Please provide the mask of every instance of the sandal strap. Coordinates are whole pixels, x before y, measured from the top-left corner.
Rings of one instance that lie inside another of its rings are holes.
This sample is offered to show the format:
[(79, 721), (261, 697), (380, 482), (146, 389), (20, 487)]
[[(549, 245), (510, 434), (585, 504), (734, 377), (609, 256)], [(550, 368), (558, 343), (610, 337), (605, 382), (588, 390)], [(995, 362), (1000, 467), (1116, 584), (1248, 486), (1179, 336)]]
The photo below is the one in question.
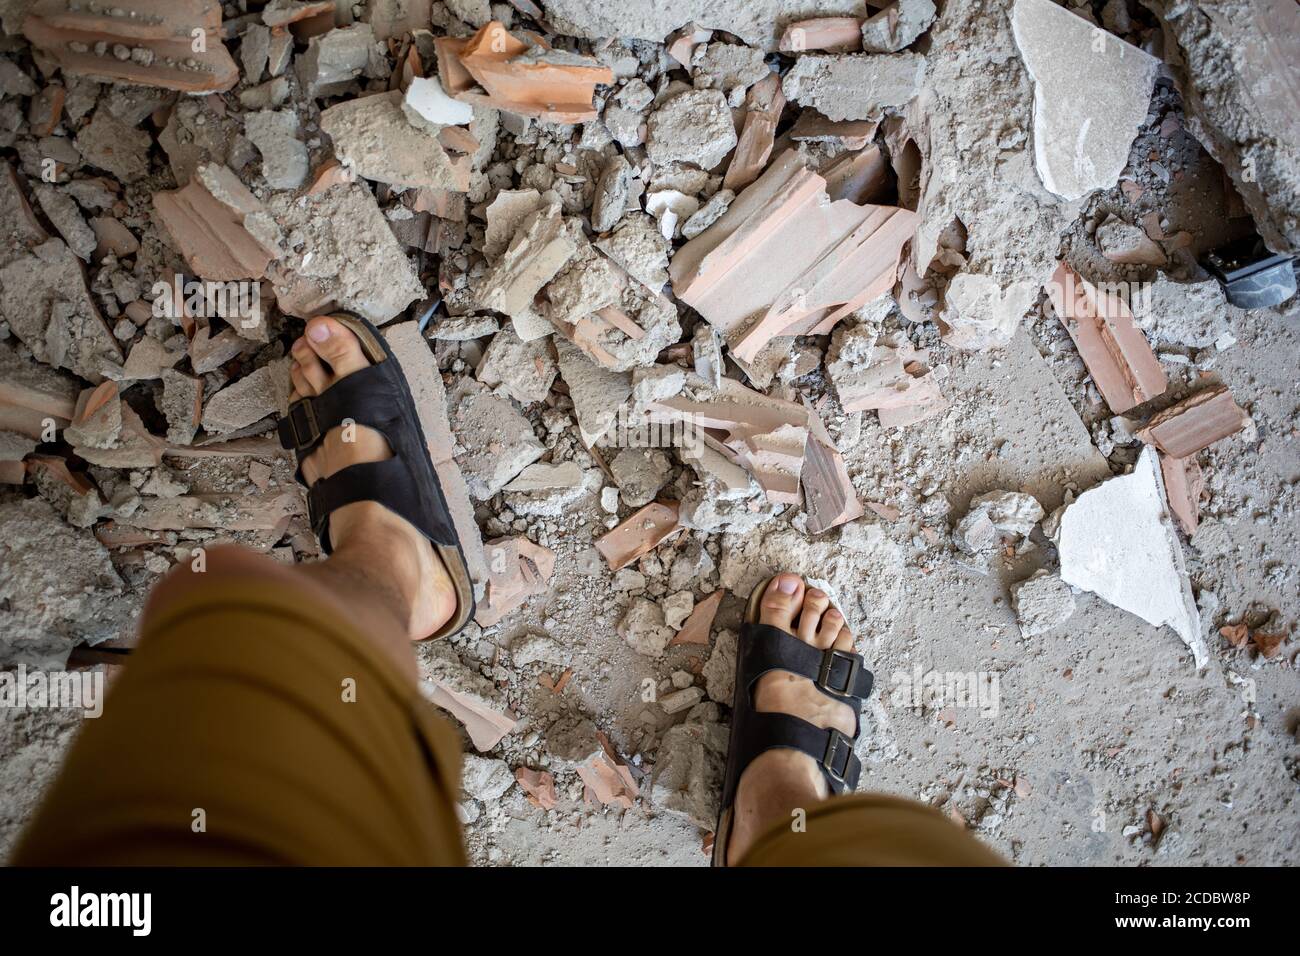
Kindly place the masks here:
[(792, 749), (813, 758), (818, 764), (832, 794), (838, 795), (855, 790), (860, 776), (861, 764), (853, 749), (854, 739), (833, 728), (820, 728), (791, 714), (754, 711), (748, 714), (735, 742), (737, 763), (743, 769), (761, 754), (771, 749)]
[(369, 427), (381, 432), (391, 441), (390, 428), (398, 418), (400, 405), (403, 399), (400, 383), (394, 379), (394, 370), (386, 360), (357, 371), (335, 382), (320, 395), (302, 398), (294, 402), (277, 426), (281, 446), (295, 452), (300, 460), (314, 452), (329, 431), (347, 423)]
[(395, 457), (379, 461), (356, 463), (314, 483), (307, 491), (308, 513), (313, 528), (327, 554), (332, 550), (329, 540), (329, 517), (335, 511), (349, 504), (364, 501), (372, 501), (384, 506), (424, 532), (428, 523), (425, 512), (428, 505), (403, 459)]
[(873, 675), (865, 666), (863, 657), (856, 653), (831, 648), (823, 650), (799, 640), (787, 632), (767, 624), (746, 623), (742, 629), (740, 671), (744, 687), (751, 688), (762, 675), (774, 670), (782, 670), (808, 678), (823, 694), (850, 705), (860, 712), (862, 702), (869, 697), (873, 684)]

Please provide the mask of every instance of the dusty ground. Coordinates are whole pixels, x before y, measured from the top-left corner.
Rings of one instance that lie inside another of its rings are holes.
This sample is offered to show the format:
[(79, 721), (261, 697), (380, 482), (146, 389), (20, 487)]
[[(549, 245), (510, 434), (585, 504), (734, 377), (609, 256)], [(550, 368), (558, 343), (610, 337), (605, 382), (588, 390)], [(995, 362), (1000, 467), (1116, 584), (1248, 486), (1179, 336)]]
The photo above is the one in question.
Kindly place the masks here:
[[(898, 510), (893, 521), (871, 511), (853, 525), (868, 536), (862, 552), (835, 532), (818, 544), (834, 561), (832, 577), (877, 682), (862, 743), (863, 788), (900, 794), (934, 805), (1020, 865), (1295, 864), (1300, 861), (1300, 685), (1295, 638), (1270, 660), (1230, 646), (1218, 633), (1229, 622), (1294, 634), (1300, 617), (1297, 418), (1300, 410), (1300, 301), (1277, 310), (1228, 311), (1234, 344), (1221, 350), (1157, 349), (1180, 393), (1199, 374), (1226, 383), (1253, 418), (1250, 427), (1201, 454), (1208, 495), (1197, 535), (1181, 539), (1212, 655), (1200, 673), (1179, 638), (1084, 592), (1066, 623), (1038, 637), (1021, 637), (1008, 586), (1057, 563), (1053, 544), (1036, 530), (1029, 544), (983, 563), (954, 549), (950, 531), (976, 494), (1001, 489), (1031, 492), (1048, 511), (1132, 464), (1140, 446), (1117, 443), (1076, 351), (1056, 318), (1036, 309), (1006, 349), (963, 354), (940, 341), (934, 326), (899, 324), (941, 373), (947, 411), (904, 429), (882, 429), (871, 412), (845, 417), (832, 397), (826, 418), (862, 500)], [(680, 670), (698, 672), (710, 652), (697, 646), (672, 647), (664, 660), (640, 656), (615, 630), (632, 594), (591, 551), (609, 518), (594, 493), (556, 517), (528, 519), (514, 527), (558, 554), (550, 590), (492, 628), (472, 628), (453, 642), (462, 660), (496, 682), (523, 723), (488, 757), (555, 773), (561, 804), (544, 813), (512, 785), (499, 799), (465, 800), (462, 810), (472, 860), (493, 865), (705, 865), (701, 828), (656, 805), (648, 778), (665, 733), (679, 721), (647, 703), (642, 688)], [(1117, 185), (1071, 205), (1056, 202), (1038, 186), (1024, 138), (1006, 134), (1030, 129), (1030, 87), (1008, 38), (1004, 1), (948, 4), (926, 47), (940, 111), (930, 121), (945, 158), (972, 162), (952, 200), (972, 228), (971, 256), (997, 271), (1062, 255), (1094, 278), (1150, 280), (1154, 272), (1112, 268), (1091, 242), (1096, 223), (1110, 213), (1130, 219), (1157, 208), (1170, 235), (1186, 229), (1192, 241), (1177, 270), (1227, 238), (1220, 169), (1181, 127), (1179, 98), (1163, 80), (1126, 172), (1145, 192), (1133, 201)], [(796, 568), (816, 560), (792, 510), (747, 536), (684, 532), (641, 564), (647, 596), (662, 598), (677, 557), (702, 568), (684, 582), (697, 599), (730, 584), (713, 632), (736, 628), (748, 582), (786, 560)], [(79, 721), (65, 713), (0, 709), (0, 860), (5, 857), (66, 750)], [(577, 774), (554, 752), (573, 724), (592, 719), (637, 773), (642, 799), (627, 811), (586, 804)], [(911, 707), (899, 689), (917, 672), (995, 675), (997, 693), (976, 706)], [(168, 461), (195, 493), (247, 489), (249, 462), (235, 458)], [(114, 556), (126, 589), (114, 610), (129, 617), (158, 575), (134, 549)], [(544, 633), (563, 648), (564, 662), (516, 666), (509, 653), (526, 635)], [(814, 401), (830, 391), (818, 369), (792, 385)], [(270, 488), (291, 488), (292, 467), (276, 460)], [(573, 675), (559, 695), (538, 682), (568, 667)], [(665, 495), (687, 491), (694, 475), (678, 466)], [(1179, 174), (1169, 182), (1149, 170), (1152, 151)], [(502, 517), (482, 506), (477, 517), (493, 536)], [(540, 408), (528, 411), (540, 437), (547, 435)], [(991, 134), (1012, 147), (986, 151)], [(576, 442), (571, 422), (559, 442)]]
[[(1021, 639), (1006, 586), (1044, 562), (1044, 547), (981, 575), (949, 555), (918, 548), (908, 521), (884, 526), (909, 558), (901, 573), (902, 607), (892, 629), (859, 635), (882, 692), (871, 707), (873, 727), (865, 745), (863, 787), (918, 798), (961, 815), (992, 846), (1024, 865), (1293, 864), (1297, 861), (1297, 675), (1292, 661), (1254, 662), (1213, 635), (1213, 664), (1199, 675), (1178, 638), (1084, 593), (1071, 620), (1048, 634)], [(1215, 450), (1209, 468), (1240, 505), (1205, 524), (1186, 552), (1194, 582), (1217, 593), (1221, 608), (1205, 624), (1250, 608), (1280, 609), (1287, 624), (1295, 622), (1297, 524), (1293, 500), (1300, 469), (1292, 427), (1300, 362), (1300, 311), (1260, 313), (1238, 330), (1239, 345), (1225, 354), (1218, 368), (1227, 384), (1253, 394), (1259, 442), (1232, 439)], [(929, 471), (958, 515), (972, 494), (998, 487), (1026, 487), (1053, 505), (1061, 496), (1063, 462), (1075, 481), (1104, 464), (1080, 427), (1061, 412), (1066, 395), (1024, 334), (1007, 355), (954, 358), (955, 407), (908, 434), (909, 472)], [(470, 845), (478, 861), (571, 864), (704, 864), (696, 828), (642, 806), (625, 813), (591, 813), (572, 801), (549, 816), (533, 809), (515, 789), (470, 832)], [(506, 639), (551, 617), (557, 638), (575, 651), (569, 693), (623, 744), (638, 737), (639, 681), (656, 673), (612, 631), (618, 614), (598, 611), (617, 601), (602, 572), (590, 576), (559, 572), (555, 596), (533, 618), (501, 632)], [(923, 713), (890, 700), (897, 672), (994, 671), (1000, 682), (996, 717), (972, 708)], [(864, 428), (862, 440), (846, 454), (864, 498), (916, 506), (892, 467), (890, 441), (879, 430)], [(1154, 847), (1122, 831), (1141, 826), (1153, 809), (1169, 827)], [(1068, 381), (1076, 375), (1073, 356), (1060, 356), (1058, 374)], [(738, 617), (740, 601), (731, 596), (723, 607)], [(1260, 361), (1260, 340), (1274, 344)], [(1020, 792), (1002, 782), (1024, 780)]]

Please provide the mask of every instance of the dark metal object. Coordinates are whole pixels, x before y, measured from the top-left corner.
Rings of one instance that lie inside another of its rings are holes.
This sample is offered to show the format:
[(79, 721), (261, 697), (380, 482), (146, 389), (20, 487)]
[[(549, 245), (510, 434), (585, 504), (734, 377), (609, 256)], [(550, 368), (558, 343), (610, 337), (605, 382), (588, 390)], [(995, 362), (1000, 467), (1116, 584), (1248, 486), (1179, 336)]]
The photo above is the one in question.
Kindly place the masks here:
[(1257, 309), (1275, 306), (1294, 296), (1297, 291), (1297, 270), (1300, 266), (1300, 258), (1272, 253), (1257, 238), (1237, 242), (1213, 251), (1208, 256), (1204, 265), (1222, 284), (1227, 298), (1232, 305), (1245, 309)]

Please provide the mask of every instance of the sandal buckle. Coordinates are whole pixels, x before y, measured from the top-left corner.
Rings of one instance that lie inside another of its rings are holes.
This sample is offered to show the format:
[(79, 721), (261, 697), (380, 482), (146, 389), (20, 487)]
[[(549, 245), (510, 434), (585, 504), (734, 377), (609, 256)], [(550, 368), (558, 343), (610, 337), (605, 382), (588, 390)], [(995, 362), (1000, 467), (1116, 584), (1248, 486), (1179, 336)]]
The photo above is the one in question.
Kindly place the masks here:
[[(832, 648), (824, 650), (818, 678), (815, 683), (821, 689), (834, 696), (850, 696), (862, 666), (861, 658), (857, 654)], [(847, 661), (849, 666), (842, 686), (832, 685), (831, 680), (833, 667), (837, 658)]]
[(315, 442), (319, 435), (319, 428), (312, 403), (308, 399), (295, 403), (289, 410), (287, 419), (294, 444), (294, 450), (300, 452)]
[[(851, 740), (835, 728), (828, 728), (827, 745), (821, 764), (826, 774), (841, 788), (847, 787), (846, 777), (853, 757), (853, 750)], [(837, 769), (837, 757), (842, 746), (844, 755), (841, 766)]]

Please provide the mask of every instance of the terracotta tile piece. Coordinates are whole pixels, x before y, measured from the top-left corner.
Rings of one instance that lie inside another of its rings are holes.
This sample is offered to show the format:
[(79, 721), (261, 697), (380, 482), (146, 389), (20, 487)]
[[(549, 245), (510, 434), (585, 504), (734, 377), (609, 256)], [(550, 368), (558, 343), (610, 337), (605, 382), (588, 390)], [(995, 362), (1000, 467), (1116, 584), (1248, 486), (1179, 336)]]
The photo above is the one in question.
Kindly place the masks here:
[(682, 528), (679, 516), (678, 501), (652, 502), (641, 508), (595, 542), (595, 547), (607, 562), (611, 570), (617, 571), (648, 553)]
[(680, 630), (669, 642), (669, 646), (685, 644), (708, 645), (713, 623), (720, 603), (725, 593), (725, 589), (719, 588), (696, 604)]
[(518, 767), (515, 772), (516, 781), (525, 792), (530, 803), (544, 810), (552, 809), (559, 803), (553, 775), (546, 771), (539, 771), (524, 767)]
[(1195, 454), (1216, 441), (1234, 434), (1245, 426), (1250, 416), (1237, 404), (1226, 386), (1215, 386), (1197, 391), (1187, 398), (1155, 415), (1137, 434), (1143, 441), (1153, 445), (1163, 454), (1177, 458), (1184, 458)]
[(779, 75), (772, 74), (752, 86), (745, 97), (745, 116), (733, 157), (724, 178), (723, 187), (738, 192), (756, 180), (768, 162), (775, 138), (775, 131), (786, 101), (782, 89)]
[(779, 51), (786, 52), (824, 51), (838, 53), (861, 51), (862, 41), (862, 22), (860, 18), (847, 16), (815, 18), (793, 21), (786, 26), (779, 43)]
[(674, 293), (723, 333), (736, 357), (749, 363), (768, 342), (778, 336), (827, 333), (840, 319), (894, 287), (902, 247), (915, 231), (917, 213), (895, 207), (857, 204), (846, 199), (829, 200), (826, 179), (807, 167), (799, 153), (788, 149), (736, 200), (715, 224), (679, 249), (670, 265)]
[(804, 505), (809, 533), (818, 534), (862, 516), (864, 511), (851, 482), (843, 459), (818, 415), (809, 407), (809, 435), (801, 478), (804, 491)]
[(476, 606), (475, 621), (481, 626), (491, 626), (527, 601), (530, 596), (546, 592), (548, 582), (554, 571), (556, 557), (554, 552), (533, 542), (524, 536), (487, 541), (483, 546), (488, 568), (488, 579), (484, 597)]
[(1204, 484), (1202, 471), (1194, 456), (1179, 458), (1160, 454), (1161, 470), (1169, 506), (1180, 527), (1189, 537), (1195, 533), (1199, 524), (1199, 506)]
[(161, 222), (195, 274), (203, 279), (222, 280), (261, 278), (276, 255), (276, 249), (261, 244), (243, 225), (247, 216), (266, 213), (262, 204), (229, 169), (223, 166), (209, 165), (200, 168), (193, 179), (182, 189), (155, 193), (154, 206)]
[[(597, 113), (592, 104), (595, 84), (613, 84), (613, 71), (593, 58), (525, 43), (514, 36), (498, 21), (491, 21), (457, 49), (453, 43), (435, 44), (439, 62), (439, 75), (447, 94), (464, 101), (557, 123), (578, 123), (596, 119)], [(477, 83), (485, 92), (473, 92), (472, 83)], [(459, 69), (450, 63), (454, 58)]]
[[(65, 73), (193, 93), (229, 91), (239, 80), (239, 69), (221, 41), (222, 8), (218, 0), (123, 0), (114, 4), (73, 4), (66, 0), (39, 0), (31, 8), (22, 26), (25, 37), (57, 62)], [(203, 50), (195, 50), (191, 32), (198, 28), (207, 34)], [(120, 59), (115, 51), (122, 48), (143, 52)]]
[(715, 397), (705, 400), (676, 396), (650, 403), (649, 410), (653, 419), (662, 422), (686, 421), (703, 430), (704, 442), (748, 471), (764, 490), (769, 500), (776, 503), (796, 503), (799, 499), (799, 481), (809, 430), (809, 411), (801, 405), (753, 391), (733, 380), (723, 379), (721, 388)]
[(1129, 307), (1117, 294), (1096, 289), (1062, 261), (1045, 287), (1055, 312), (1070, 334), (1097, 388), (1113, 412), (1120, 414), (1163, 393), (1168, 386), (1165, 374), (1146, 339), (1135, 325)]

